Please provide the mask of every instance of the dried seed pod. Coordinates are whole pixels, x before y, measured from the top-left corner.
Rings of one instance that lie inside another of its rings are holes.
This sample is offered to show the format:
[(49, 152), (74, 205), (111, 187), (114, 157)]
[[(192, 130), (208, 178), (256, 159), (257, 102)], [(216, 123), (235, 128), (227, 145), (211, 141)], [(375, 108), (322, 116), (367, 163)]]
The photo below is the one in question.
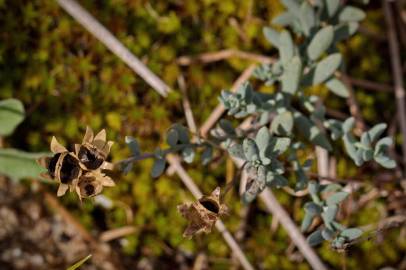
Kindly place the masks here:
[(52, 137), (50, 148), (54, 155), (55, 156), (38, 159), (38, 163), (43, 166), (48, 170), (47, 174), (42, 176), (56, 180), (60, 183), (58, 190), (57, 195), (60, 196), (64, 195), (70, 186), (72, 186), (73, 182), (81, 176), (82, 170), (79, 164), (79, 161), (73, 153), (68, 152), (68, 150), (57, 141), (55, 137)]
[(75, 144), (75, 152), (78, 158), (83, 169), (90, 170), (94, 170), (100, 168), (104, 162), (108, 155), (111, 147), (113, 143), (112, 141), (106, 141), (106, 132), (103, 128), (95, 137), (93, 131), (90, 127), (87, 127), (85, 135), (82, 144)]
[(80, 199), (92, 197), (98, 194), (103, 190), (103, 186), (114, 186), (115, 184), (113, 180), (108, 176), (101, 172), (101, 170), (91, 171), (87, 172), (74, 182), (75, 189)]
[(227, 209), (226, 205), (220, 203), (220, 188), (218, 187), (208, 196), (204, 196), (197, 201), (193, 203), (185, 203), (178, 206), (178, 210), (189, 222), (188, 226), (184, 232), (183, 236), (190, 239), (193, 235), (198, 234), (203, 232), (207, 233), (211, 232), (212, 228), (220, 216), (221, 217), (227, 213)]

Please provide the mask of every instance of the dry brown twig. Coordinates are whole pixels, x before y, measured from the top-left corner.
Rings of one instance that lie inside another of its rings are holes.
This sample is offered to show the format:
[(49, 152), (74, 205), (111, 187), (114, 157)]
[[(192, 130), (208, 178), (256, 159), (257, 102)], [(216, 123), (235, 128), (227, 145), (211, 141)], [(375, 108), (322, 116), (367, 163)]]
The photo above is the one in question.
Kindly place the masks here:
[(136, 73), (141, 77), (155, 90), (161, 95), (165, 97), (171, 91), (169, 86), (165, 84), (162, 80), (153, 73), (132, 53), (108, 30), (89, 13), (74, 0), (56, 0), (58, 4), (78, 22), (85, 28), (125, 63)]
[(260, 63), (268, 64), (274, 62), (274, 59), (270, 57), (258, 54), (248, 52), (244, 52), (236, 49), (225, 49), (220, 51), (212, 52), (208, 52), (193, 56), (181, 56), (175, 61), (180, 65), (185, 66), (190, 65), (196, 63), (201, 63), (205, 64), (209, 63), (216, 62), (235, 57)]

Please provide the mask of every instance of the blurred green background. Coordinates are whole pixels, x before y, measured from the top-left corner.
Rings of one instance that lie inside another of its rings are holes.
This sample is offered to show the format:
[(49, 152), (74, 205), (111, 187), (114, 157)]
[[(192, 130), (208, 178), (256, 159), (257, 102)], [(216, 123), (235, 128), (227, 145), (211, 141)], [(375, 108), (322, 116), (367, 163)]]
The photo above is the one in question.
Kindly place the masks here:
[[(31, 0), (0, 1), (0, 99), (12, 97), (23, 101), (28, 116), (13, 135), (6, 140), (6, 145), (30, 151), (46, 151), (53, 134), (63, 143), (70, 144), (80, 141), (87, 125), (96, 130), (107, 128), (108, 139), (116, 141), (111, 156), (113, 162), (130, 156), (123, 137), (130, 135), (138, 139), (144, 152), (153, 151), (156, 146), (163, 145), (163, 135), (170, 125), (176, 122), (185, 123), (180, 92), (176, 90), (166, 99), (162, 98), (105, 47), (61, 9), (55, 1)], [(158, 0), (154, 1), (132, 0), (81, 0), (81, 4), (89, 11), (170, 86), (177, 90), (177, 79), (181, 74), (185, 77), (188, 94), (197, 123), (201, 125), (218, 103), (217, 97), (221, 90), (229, 88), (251, 61), (233, 58), (209, 64), (194, 63), (188, 66), (181, 66), (175, 61), (178, 57), (231, 48), (272, 56), (277, 52), (262, 36), (262, 27), (269, 25), (273, 17), (284, 9), (277, 0), (206, 0), (196, 1)], [(148, 258), (154, 261), (158, 269), (177, 269), (175, 258), (168, 254), (168, 249), (193, 254), (204, 251), (209, 259), (210, 269), (230, 269), (230, 251), (218, 231), (189, 241), (181, 237), (187, 222), (176, 212), (176, 205), (193, 198), (176, 176), (164, 176), (153, 180), (149, 173), (153, 162), (148, 160), (137, 163), (129, 175), (117, 177), (117, 187), (106, 189), (103, 194), (120, 205), (107, 211), (88, 199), (81, 207), (76, 196), (70, 194), (60, 200), (90, 232), (97, 234), (108, 229), (131, 225), (136, 226), (136, 232), (122, 240), (115, 240), (112, 244), (123, 259), (124, 264)], [(372, 1), (367, 8), (368, 16), (362, 27), (375, 35), (357, 34), (341, 46), (346, 59), (348, 73), (353, 77), (389, 83), (391, 78), (383, 15), (379, 1)], [(306, 261), (289, 253), (290, 239), (281, 226), (271, 232), (272, 217), (266, 213), (262, 204), (257, 200), (251, 206), (248, 221), (247, 234), (241, 245), (255, 266), (264, 269), (310, 269)], [(375, 269), (396, 264), (403, 259), (406, 248), (406, 240), (399, 237), (399, 228), (388, 232), (380, 243), (364, 242), (351, 249), (346, 259), (348, 269)], [(367, 124), (391, 121), (395, 112), (393, 94), (355, 88), (357, 99)], [(186, 168), (203, 192), (208, 192), (218, 185), (223, 185), (234, 169), (224, 156), (206, 168), (196, 163)], [(361, 226), (379, 221), (386, 201), (379, 199), (370, 202), (357, 213), (345, 216), (344, 223), (353, 226)], [(224, 220), (231, 233), (239, 228), (242, 205), (235, 190), (225, 197), (232, 214)], [(302, 205), (307, 198), (295, 198), (283, 192), (276, 192), (280, 201), (299, 225), (303, 214)], [(339, 177), (354, 176), (370, 182), (374, 176), (359, 170), (347, 159), (340, 157), (337, 165)], [(333, 268), (341, 269), (344, 257), (325, 244), (317, 249), (323, 260)], [(335, 97), (322, 88), (311, 90), (323, 97), (329, 107), (348, 114), (346, 100)], [(128, 222), (124, 208), (130, 208), (135, 218)], [(259, 91), (273, 91), (252, 80)], [(366, 193), (372, 186), (365, 185), (359, 194)], [(56, 192), (56, 185), (46, 185), (49, 191)], [(390, 191), (396, 187), (388, 183), (385, 188)]]

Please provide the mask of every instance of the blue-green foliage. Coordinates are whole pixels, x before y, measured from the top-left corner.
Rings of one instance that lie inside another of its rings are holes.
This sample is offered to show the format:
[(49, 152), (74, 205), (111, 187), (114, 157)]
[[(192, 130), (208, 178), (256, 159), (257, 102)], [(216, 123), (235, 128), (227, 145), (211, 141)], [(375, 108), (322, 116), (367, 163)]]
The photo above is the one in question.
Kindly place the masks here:
[[(234, 128), (230, 122), (222, 118), (217, 128), (211, 131), (212, 141), (198, 139), (192, 143), (186, 128), (175, 123), (167, 132), (166, 141), (170, 148), (156, 150), (153, 155), (155, 159), (151, 175), (156, 178), (164, 172), (166, 154), (179, 152), (185, 162), (193, 162), (196, 148), (202, 147), (202, 162), (206, 164), (210, 162), (214, 146), (225, 148), (230, 155), (243, 161), (249, 179), (242, 200), (248, 203), (255, 199), (267, 186), (279, 188), (290, 184), (284, 174), (289, 167), (296, 178), (295, 191), (308, 188), (312, 201), (305, 204), (305, 215), (301, 227), (303, 231), (307, 231), (315, 218), (319, 217), (325, 224), (309, 235), (308, 240), (313, 246), (325, 240), (331, 241), (333, 248), (343, 248), (347, 242), (352, 241), (361, 235), (362, 231), (356, 228), (348, 229), (335, 220), (339, 205), (348, 195), (338, 184), (321, 185), (309, 179), (307, 172), (313, 163), (310, 159), (303, 161), (299, 158), (298, 151), (309, 145), (319, 146), (329, 151), (333, 149), (329, 136), (334, 140), (341, 139), (348, 154), (358, 166), (373, 159), (386, 168), (392, 168), (397, 165), (387, 154), (387, 149), (393, 143), (389, 137), (379, 139), (387, 125), (379, 124), (364, 133), (357, 140), (352, 132), (354, 125), (354, 119), (350, 118), (343, 122), (335, 119), (326, 119), (325, 108), (321, 99), (317, 96), (305, 94), (304, 88), (323, 85), (338, 97), (349, 97), (349, 92), (345, 84), (340, 78), (340, 68), (342, 64), (342, 56), (336, 47), (337, 43), (349, 37), (357, 31), (358, 23), (366, 16), (362, 10), (351, 6), (341, 6), (339, 0), (319, 0), (310, 5), (308, 1), (290, 0), (281, 0), (287, 10), (275, 19), (272, 23), (287, 27), (282, 32), (267, 26), (263, 31), (265, 38), (279, 51), (279, 58), (271, 63), (259, 66), (254, 72), (254, 76), (269, 86), (274, 86), (279, 90), (272, 94), (266, 94), (255, 91), (249, 82), (243, 83), (236, 92), (222, 91), (219, 99), (227, 110), (228, 114), (238, 119), (253, 116), (255, 120), (253, 132), (245, 132)], [(132, 140), (128, 140), (130, 148), (137, 148)]]
[[(341, 81), (339, 72), (342, 65), (342, 56), (336, 47), (338, 42), (349, 37), (357, 31), (358, 22), (365, 18), (364, 11), (352, 6), (341, 6), (338, 0), (315, 1), (314, 5), (310, 5), (308, 1), (282, 0), (287, 10), (275, 19), (272, 23), (291, 28), (291, 33), (287, 29), (280, 31), (267, 26), (263, 32), (267, 40), (278, 49), (280, 58), (270, 64), (262, 65), (255, 70), (254, 76), (269, 86), (274, 85), (280, 90), (271, 95), (262, 95), (258, 93), (247, 83), (240, 88), (238, 93), (222, 92), (221, 100), (229, 113), (237, 118), (269, 112), (272, 116), (270, 129), (272, 134), (267, 134), (267, 128), (260, 128), (254, 140), (247, 138), (243, 140), (243, 146), (237, 143), (228, 151), (233, 155), (248, 162), (247, 168), (256, 182), (252, 183), (246, 191), (246, 198), (252, 200), (267, 186), (286, 186), (288, 182), (282, 175), (285, 170), (285, 164), (277, 160), (275, 156), (268, 156), (273, 147), (279, 147), (283, 143), (283, 150), (289, 153), (288, 159), (296, 176), (296, 190), (306, 189), (309, 182), (305, 173), (310, 166), (299, 162), (296, 152), (302, 145), (302, 137), (314, 145), (320, 146), (330, 151), (332, 146), (327, 133), (333, 140), (342, 139), (347, 153), (358, 166), (372, 159), (386, 168), (394, 168), (397, 164), (387, 155), (387, 149), (393, 143), (390, 137), (379, 139), (386, 128), (386, 124), (379, 124), (364, 133), (357, 140), (352, 132), (354, 125), (354, 119), (350, 118), (343, 122), (335, 119), (326, 119), (324, 103), (316, 96), (306, 96), (303, 90), (307, 87), (323, 84), (334, 94), (340, 97), (348, 97), (349, 93), (345, 83)], [(337, 185), (319, 185), (312, 181), (311, 194), (313, 201), (305, 205), (305, 215), (301, 229), (306, 232), (316, 215), (322, 218), (325, 227), (317, 230), (309, 236), (309, 242), (314, 245), (326, 240), (332, 241), (332, 245), (336, 248), (343, 247), (346, 242), (354, 240), (362, 234), (359, 229), (346, 229), (335, 221), (339, 203), (347, 197), (347, 192), (339, 191), (341, 187)], [(266, 150), (261, 158), (255, 145), (260, 141), (266, 141), (276, 136), (282, 136), (277, 143)], [(320, 192), (329, 195), (324, 201), (319, 196)], [(297, 37), (301, 37), (301, 43), (296, 43)], [(273, 185), (276, 176), (278, 185)]]

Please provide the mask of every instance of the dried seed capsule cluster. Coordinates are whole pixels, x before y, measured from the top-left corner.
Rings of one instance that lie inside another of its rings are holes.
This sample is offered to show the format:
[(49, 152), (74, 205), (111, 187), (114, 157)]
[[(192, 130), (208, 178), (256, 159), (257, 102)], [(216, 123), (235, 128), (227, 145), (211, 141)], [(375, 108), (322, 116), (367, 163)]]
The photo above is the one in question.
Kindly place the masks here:
[(211, 232), (212, 228), (218, 219), (219, 218), (227, 213), (227, 206), (220, 203), (220, 189), (218, 186), (210, 195), (204, 196), (197, 201), (193, 203), (184, 203), (178, 206), (178, 211), (189, 221), (189, 225), (184, 232), (183, 236), (187, 238), (191, 238), (194, 234), (207, 233)]
[(75, 152), (70, 152), (53, 137), (51, 142), (50, 149), (54, 155), (52, 157), (39, 160), (40, 164), (44, 165), (48, 171), (45, 176), (55, 180), (60, 184), (57, 193), (58, 197), (64, 195), (68, 189), (77, 193), (80, 199), (94, 196), (100, 193), (104, 186), (115, 186), (114, 181), (102, 171), (107, 165), (106, 159), (113, 143), (112, 141), (106, 141), (106, 132), (103, 128), (95, 137), (91, 128), (87, 127), (85, 135), (81, 144), (75, 144)]

